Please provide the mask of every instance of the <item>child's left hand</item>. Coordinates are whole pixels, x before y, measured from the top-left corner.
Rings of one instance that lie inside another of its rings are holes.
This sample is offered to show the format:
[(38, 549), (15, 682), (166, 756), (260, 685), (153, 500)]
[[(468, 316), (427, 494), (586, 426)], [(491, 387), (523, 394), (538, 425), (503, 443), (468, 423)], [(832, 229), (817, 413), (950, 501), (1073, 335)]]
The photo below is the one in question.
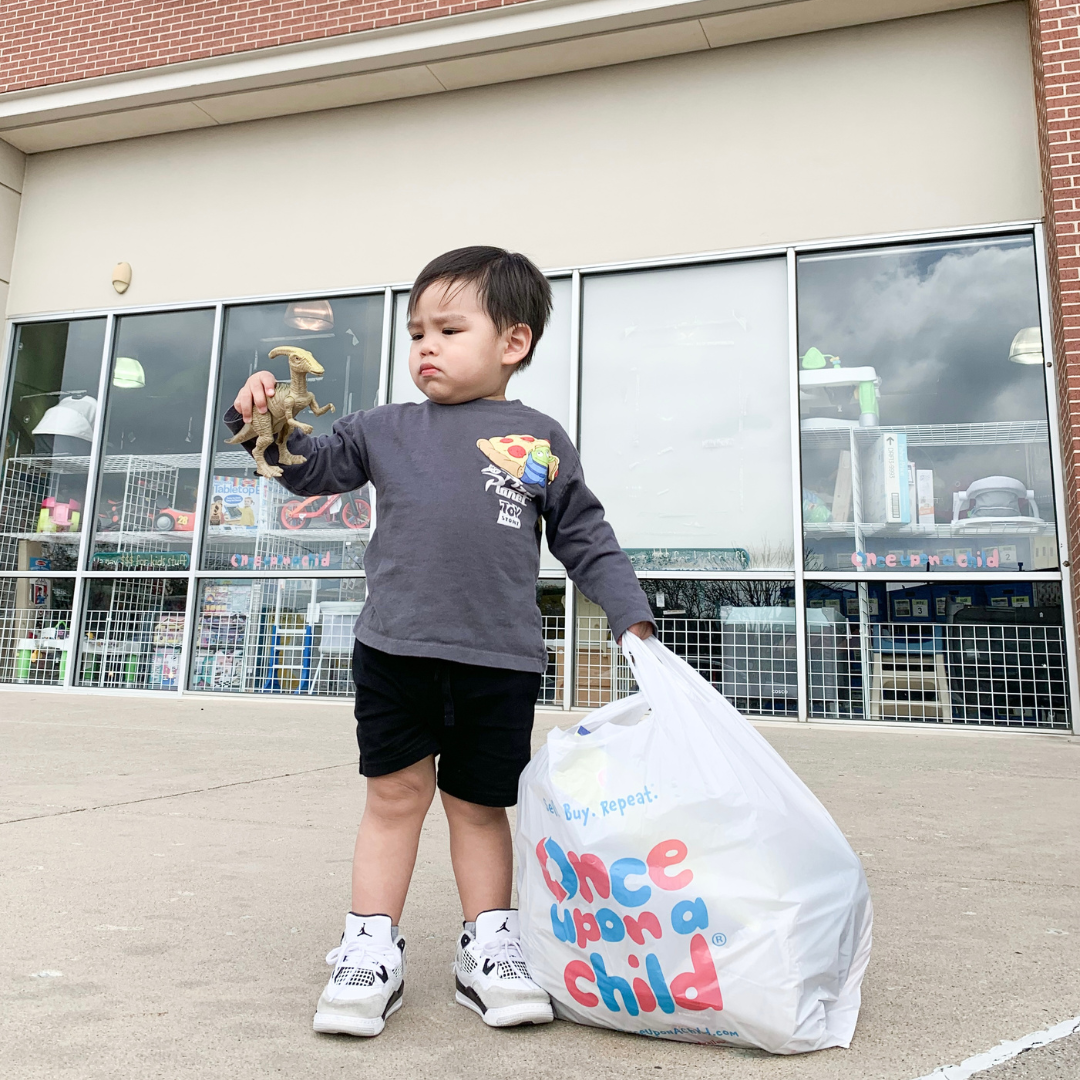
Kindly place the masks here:
[[(653, 627), (652, 623), (643, 621), (633, 624), (628, 628), (628, 632), (633, 634), (641, 639), (645, 639), (653, 635)], [(621, 645), (621, 637), (619, 643)]]

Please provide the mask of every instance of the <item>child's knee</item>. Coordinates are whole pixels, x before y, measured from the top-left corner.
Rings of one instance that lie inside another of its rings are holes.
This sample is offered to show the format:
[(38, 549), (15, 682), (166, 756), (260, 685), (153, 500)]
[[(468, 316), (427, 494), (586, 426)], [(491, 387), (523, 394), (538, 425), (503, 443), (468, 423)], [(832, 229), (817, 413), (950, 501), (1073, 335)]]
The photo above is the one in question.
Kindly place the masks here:
[(426, 813), (434, 794), (435, 787), (434, 776), (428, 776), (424, 770), (406, 769), (398, 772), (368, 779), (366, 810), (385, 818), (407, 818)]
[(469, 802), (442, 792), (443, 803), (451, 823), (458, 822), (470, 828), (502, 828), (507, 826), (508, 822), (506, 811), (504, 807), (492, 807)]

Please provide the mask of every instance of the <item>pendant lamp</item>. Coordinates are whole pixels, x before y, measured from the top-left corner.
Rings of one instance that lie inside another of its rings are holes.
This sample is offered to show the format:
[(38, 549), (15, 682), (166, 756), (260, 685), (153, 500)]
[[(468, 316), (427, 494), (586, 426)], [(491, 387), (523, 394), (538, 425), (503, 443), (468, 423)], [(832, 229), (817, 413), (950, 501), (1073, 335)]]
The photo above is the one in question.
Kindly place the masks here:
[(1022, 329), (1016, 334), (1011, 344), (1009, 352), (1009, 360), (1018, 364), (1031, 365), (1042, 364), (1044, 360), (1040, 327), (1036, 326)]
[(145, 388), (145, 372), (140, 362), (132, 357), (118, 356), (115, 361), (112, 382), (113, 386), (120, 388)]
[(288, 305), (284, 318), (285, 325), (300, 330), (315, 331), (324, 331), (331, 330), (334, 325), (334, 317), (330, 303), (326, 300), (308, 300), (292, 302)]
[(47, 410), (32, 431), (32, 435), (62, 435), (77, 438), (88, 442), (92, 441), (97, 412), (97, 400), (90, 395), (78, 398), (70, 397), (62, 400)]

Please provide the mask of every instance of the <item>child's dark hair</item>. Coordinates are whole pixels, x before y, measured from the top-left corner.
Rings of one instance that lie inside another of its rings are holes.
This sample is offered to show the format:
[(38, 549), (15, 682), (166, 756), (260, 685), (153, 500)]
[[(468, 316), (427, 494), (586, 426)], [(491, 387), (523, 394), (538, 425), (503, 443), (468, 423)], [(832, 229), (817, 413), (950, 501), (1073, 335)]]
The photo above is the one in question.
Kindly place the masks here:
[(533, 333), (530, 351), (517, 366), (520, 371), (529, 364), (549, 318), (552, 306), (551, 288), (547, 280), (534, 263), (524, 255), (489, 246), (473, 246), (453, 250), (437, 257), (427, 264), (416, 279), (409, 297), (408, 314), (412, 316), (416, 303), (427, 288), (437, 282), (444, 282), (449, 286), (471, 284), (475, 286), (483, 308), (501, 333), (518, 324), (528, 325)]

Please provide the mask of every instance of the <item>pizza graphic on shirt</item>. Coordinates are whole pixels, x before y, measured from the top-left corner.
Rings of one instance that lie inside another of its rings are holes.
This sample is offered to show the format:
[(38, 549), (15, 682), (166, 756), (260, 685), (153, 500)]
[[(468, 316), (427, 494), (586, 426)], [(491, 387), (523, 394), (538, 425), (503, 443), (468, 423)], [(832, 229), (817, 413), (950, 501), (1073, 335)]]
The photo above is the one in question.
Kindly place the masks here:
[(527, 435), (516, 434), (478, 440), (476, 445), (492, 462), (512, 476), (528, 484), (544, 486), (558, 476), (559, 459), (551, 453), (550, 441)]

